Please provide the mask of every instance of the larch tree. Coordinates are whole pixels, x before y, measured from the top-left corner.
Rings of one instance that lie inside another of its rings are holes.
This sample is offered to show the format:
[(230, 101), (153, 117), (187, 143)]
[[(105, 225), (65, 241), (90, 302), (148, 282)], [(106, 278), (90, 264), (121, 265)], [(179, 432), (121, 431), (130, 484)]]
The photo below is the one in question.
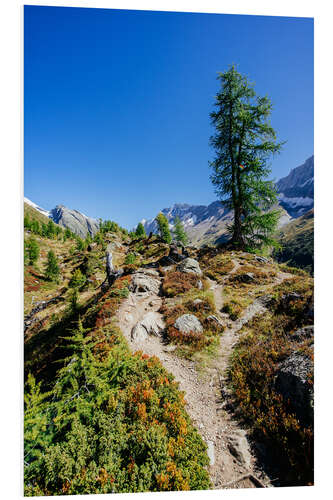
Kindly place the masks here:
[(188, 237), (185, 231), (183, 224), (178, 216), (176, 216), (174, 220), (174, 232), (176, 241), (185, 245), (186, 245), (188, 241)]
[(170, 231), (169, 224), (168, 220), (165, 215), (164, 216), (161, 212), (157, 215), (156, 220), (157, 224), (159, 233), (161, 237), (166, 243), (170, 244), (172, 240), (171, 232)]
[(269, 121), (272, 110), (272, 103), (267, 96), (261, 97), (256, 94), (252, 84), (232, 66), (227, 71), (218, 75), (221, 87), (215, 98), (215, 110), (210, 114), (211, 120), (216, 132), (209, 140), (215, 151), (215, 158), (210, 164), (212, 171), (211, 179), (218, 197), (225, 206), (233, 210), (234, 215), (233, 222), (229, 229), (232, 236), (231, 241), (234, 245), (240, 248), (261, 246), (274, 244), (273, 234), (279, 218), (279, 211), (271, 209), (277, 201), (276, 191), (273, 182), (266, 179), (271, 171), (268, 162), (269, 158), (281, 150), (282, 144), (277, 142), (276, 134)]
[(144, 227), (142, 223), (143, 222), (139, 222), (136, 229), (135, 233), (138, 238), (145, 238), (146, 236), (145, 228)]

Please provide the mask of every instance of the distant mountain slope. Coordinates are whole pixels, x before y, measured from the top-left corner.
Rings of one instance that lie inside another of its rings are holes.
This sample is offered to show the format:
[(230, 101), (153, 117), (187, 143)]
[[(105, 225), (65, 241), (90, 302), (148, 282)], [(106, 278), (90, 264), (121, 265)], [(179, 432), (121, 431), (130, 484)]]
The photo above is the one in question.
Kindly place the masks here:
[(276, 185), (279, 195), (280, 204), (285, 208), (292, 217), (298, 217), (314, 207), (314, 156), (310, 156), (302, 165), (291, 170), (289, 175), (279, 180)]
[[(168, 218), (171, 229), (173, 228), (174, 220), (177, 215), (180, 218), (188, 235), (190, 243), (196, 246), (201, 246), (205, 244), (214, 244), (228, 240), (227, 226), (232, 222), (232, 212), (224, 208), (218, 200), (207, 206), (203, 205), (175, 204), (171, 207), (160, 210)], [(278, 192), (279, 203), (276, 208), (281, 209), (281, 215), (279, 223), (279, 229), (286, 224), (293, 218), (298, 217), (313, 208), (314, 160), (314, 156), (312, 156), (302, 165), (292, 170), (288, 176), (280, 180), (276, 185)], [(147, 220), (143, 218), (142, 222), (147, 233), (153, 232), (157, 232), (157, 227), (155, 219)]]
[(30, 207), (34, 210), (34, 214), (38, 213), (47, 219), (50, 218), (57, 224), (63, 227), (67, 227), (73, 232), (83, 238), (85, 238), (88, 233), (92, 236), (98, 231), (99, 225), (98, 221), (81, 213), (77, 210), (69, 209), (62, 205), (58, 205), (50, 211), (44, 209), (25, 197), (24, 200), (25, 207)]
[(45, 215), (45, 211), (25, 198), (24, 201), (24, 217), (28, 217), (31, 220), (36, 220), (41, 224), (43, 223), (48, 224), (49, 220), (50, 220), (49, 216)]
[[(160, 211), (168, 218), (171, 230), (173, 229), (175, 216), (178, 216), (181, 220), (188, 236), (190, 244), (197, 246), (201, 246), (205, 244), (214, 244), (228, 240), (228, 234), (227, 227), (232, 223), (232, 212), (224, 207), (218, 200), (207, 206), (201, 205), (175, 204), (171, 208), (166, 208)], [(151, 220), (141, 220), (148, 235), (150, 232), (157, 233), (157, 225), (155, 219)], [(281, 215), (279, 227), (289, 222), (290, 218), (288, 214), (282, 207), (278, 207), (281, 211)]]
[(298, 218), (293, 220), (281, 229), (278, 235), (279, 240), (283, 248), (275, 253), (275, 258), (280, 262), (284, 262), (291, 266), (303, 268), (313, 274), (314, 270), (314, 211), (312, 208), (310, 211)]
[(62, 205), (58, 205), (53, 209), (51, 210), (50, 215), (54, 222), (58, 223), (60, 226), (67, 227), (76, 234), (84, 238), (88, 233), (92, 236), (98, 231), (99, 227), (98, 221), (92, 218), (86, 216), (80, 212), (76, 210), (72, 210), (67, 208)]
[(50, 212), (40, 207), (29, 199), (25, 197), (24, 198), (24, 203), (32, 207), (37, 211), (43, 215), (48, 218), (50, 217)]

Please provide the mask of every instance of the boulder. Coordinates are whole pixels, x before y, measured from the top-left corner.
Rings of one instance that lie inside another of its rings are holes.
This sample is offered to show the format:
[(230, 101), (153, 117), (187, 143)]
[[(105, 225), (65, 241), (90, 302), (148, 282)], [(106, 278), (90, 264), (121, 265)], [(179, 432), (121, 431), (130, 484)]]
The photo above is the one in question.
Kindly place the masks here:
[(251, 283), (255, 281), (255, 278), (253, 273), (249, 272), (241, 274), (239, 274), (235, 275), (233, 279), (235, 281), (241, 282), (244, 283)]
[(255, 256), (254, 258), (257, 262), (264, 263), (269, 263), (269, 259), (266, 258), (261, 256)]
[(308, 378), (313, 370), (313, 363), (311, 359), (301, 352), (295, 352), (280, 363), (275, 380), (275, 388), (283, 397), (286, 402), (289, 401), (300, 421), (304, 423), (312, 422), (313, 418), (313, 387)]
[(131, 332), (131, 336), (132, 340), (139, 342), (143, 342), (147, 339), (148, 335), (161, 336), (165, 328), (165, 324), (163, 319), (161, 315), (157, 312), (148, 312), (133, 328)]
[(227, 445), (230, 452), (237, 460), (242, 466), (249, 468), (251, 463), (251, 455), (249, 449), (249, 445), (247, 440), (245, 431), (240, 430), (233, 435), (228, 437)]
[(203, 328), (200, 322), (196, 316), (191, 314), (185, 314), (177, 318), (177, 319), (174, 324), (174, 327), (180, 331), (186, 333), (192, 332), (197, 333), (199, 334), (203, 332)]
[(160, 287), (160, 280), (155, 277), (155, 275), (151, 275), (152, 270), (148, 270), (151, 272), (148, 275), (145, 270), (133, 273), (130, 287), (129, 285), (129, 290), (135, 293), (148, 293), (156, 295), (159, 293)]
[(178, 270), (185, 273), (193, 273), (198, 275), (199, 276), (203, 275), (198, 262), (198, 261), (192, 258), (186, 258), (178, 265), (177, 270)]
[(291, 335), (291, 339), (296, 341), (299, 342), (310, 338), (314, 336), (314, 327), (312, 324), (311, 326), (307, 326), (297, 330), (296, 332)]

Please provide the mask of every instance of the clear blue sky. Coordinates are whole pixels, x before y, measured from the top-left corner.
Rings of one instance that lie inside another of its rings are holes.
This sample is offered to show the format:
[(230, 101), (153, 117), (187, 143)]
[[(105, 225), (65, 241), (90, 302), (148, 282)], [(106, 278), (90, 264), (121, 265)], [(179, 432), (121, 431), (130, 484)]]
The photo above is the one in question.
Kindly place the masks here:
[(178, 13), (54, 7), (24, 6), (24, 132), (25, 196), (46, 209), (62, 204), (91, 216), (114, 220), (131, 229), (141, 218), (153, 218), (159, 210), (175, 203), (208, 204), (216, 199), (210, 180), (208, 162), (214, 156), (208, 140), (213, 131), (209, 117), (218, 87), (217, 72), (227, 70), (230, 64), (237, 63), (239, 71), (256, 83), (256, 92), (271, 97), (274, 107), (271, 122), (281, 140), (287, 141), (282, 154), (272, 160), (272, 177), (278, 180), (313, 154), (313, 20), (301, 18)]

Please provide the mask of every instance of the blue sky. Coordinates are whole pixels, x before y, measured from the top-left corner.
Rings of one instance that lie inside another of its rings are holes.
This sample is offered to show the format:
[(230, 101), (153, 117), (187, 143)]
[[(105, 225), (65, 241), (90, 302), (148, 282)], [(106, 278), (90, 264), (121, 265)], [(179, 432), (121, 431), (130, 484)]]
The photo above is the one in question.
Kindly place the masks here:
[(271, 122), (281, 140), (287, 141), (282, 153), (272, 160), (272, 178), (280, 178), (313, 154), (313, 19), (299, 18), (154, 12), (96, 9), (24, 6), (24, 169), (25, 196), (46, 209), (62, 204), (91, 216), (114, 220), (131, 229), (141, 218), (153, 218), (159, 210), (175, 203), (208, 204), (216, 199), (210, 180), (208, 162), (214, 156), (208, 140), (213, 132), (209, 117), (218, 87), (217, 72), (227, 70), (230, 64), (236, 63), (239, 71), (255, 83), (257, 93), (271, 97), (274, 107)]

